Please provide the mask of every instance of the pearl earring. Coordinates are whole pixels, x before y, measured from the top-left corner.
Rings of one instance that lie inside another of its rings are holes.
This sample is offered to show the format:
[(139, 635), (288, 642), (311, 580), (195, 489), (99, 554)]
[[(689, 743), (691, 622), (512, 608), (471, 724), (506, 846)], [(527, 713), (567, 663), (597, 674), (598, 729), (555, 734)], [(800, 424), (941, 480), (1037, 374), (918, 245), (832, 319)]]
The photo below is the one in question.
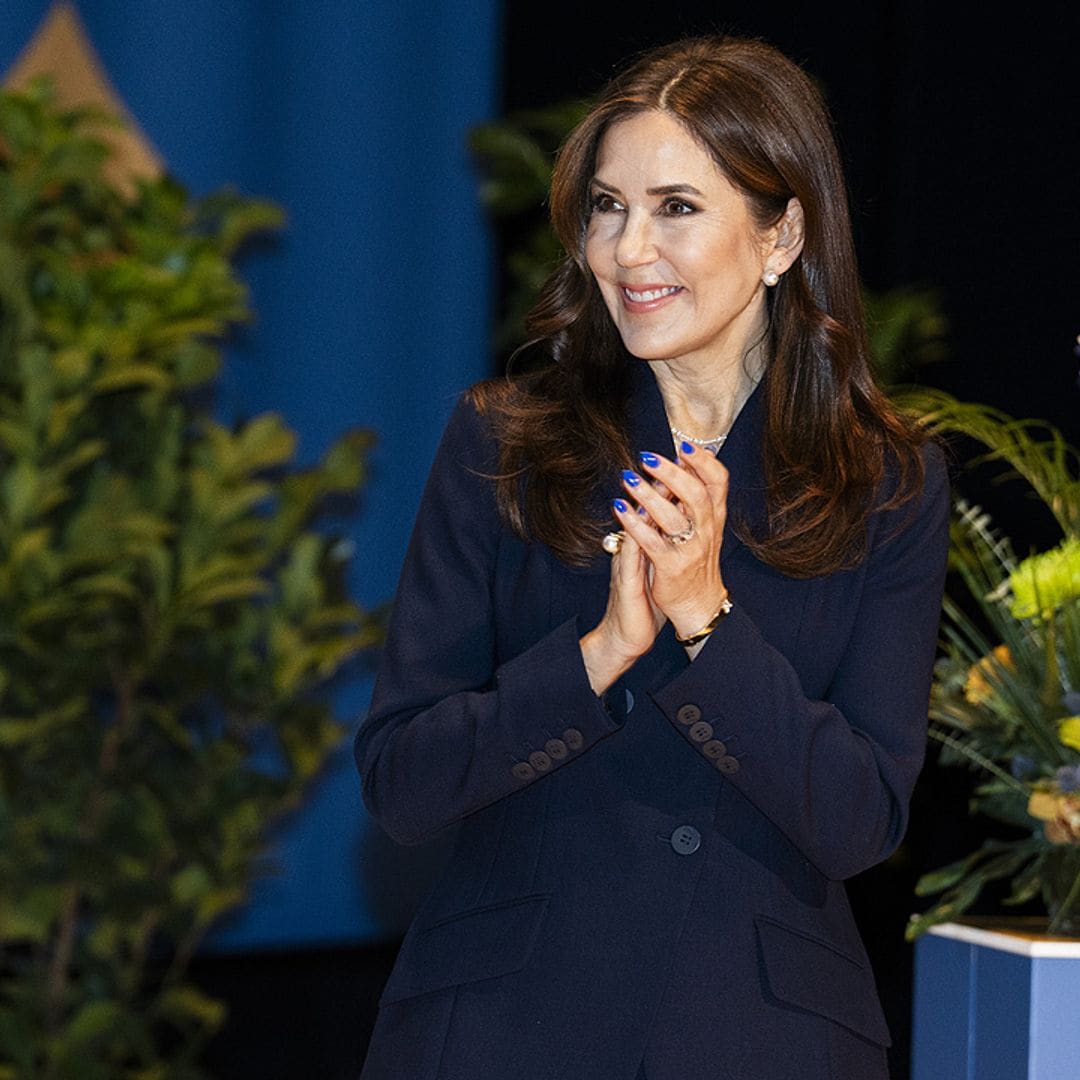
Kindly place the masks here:
[(774, 270), (770, 268), (765, 271), (762, 279), (765, 285), (770, 287), (774, 286), (778, 283), (780, 275)]

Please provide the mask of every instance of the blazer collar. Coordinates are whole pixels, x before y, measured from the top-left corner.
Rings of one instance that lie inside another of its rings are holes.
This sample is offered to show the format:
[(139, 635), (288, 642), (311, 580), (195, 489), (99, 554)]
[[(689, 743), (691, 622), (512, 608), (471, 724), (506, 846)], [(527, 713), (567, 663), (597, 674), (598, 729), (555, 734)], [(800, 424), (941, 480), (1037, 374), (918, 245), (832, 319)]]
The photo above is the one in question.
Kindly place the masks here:
[[(730, 472), (729, 520), (734, 517), (757, 529), (765, 523), (765, 487), (763, 459), (766, 394), (765, 380), (761, 379), (737, 416), (718, 457)], [(672, 437), (659, 386), (647, 362), (631, 359), (631, 390), (627, 414), (631, 453), (648, 450), (670, 456), (673, 452)], [(620, 490), (620, 477), (616, 473), (613, 490)]]

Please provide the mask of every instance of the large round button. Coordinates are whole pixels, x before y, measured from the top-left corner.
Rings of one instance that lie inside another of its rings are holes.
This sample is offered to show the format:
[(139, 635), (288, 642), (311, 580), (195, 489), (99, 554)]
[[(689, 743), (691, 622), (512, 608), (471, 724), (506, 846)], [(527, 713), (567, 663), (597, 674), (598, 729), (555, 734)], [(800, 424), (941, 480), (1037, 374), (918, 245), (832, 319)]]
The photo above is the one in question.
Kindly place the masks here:
[(534, 751), (529, 756), (529, 764), (538, 772), (545, 772), (551, 768), (552, 762), (548, 754), (543, 751)]
[(715, 760), (715, 767), (722, 773), (726, 775), (731, 775), (739, 771), (740, 765), (737, 759), (729, 755), (724, 755)]
[(695, 742), (704, 743), (711, 739), (713, 734), (713, 729), (711, 725), (704, 721), (699, 721), (690, 726), (688, 732), (689, 738)]
[(704, 755), (711, 760), (716, 760), (726, 755), (727, 751), (726, 745), (720, 740), (711, 739), (705, 742), (701, 748)]
[(691, 855), (699, 849), (701, 842), (700, 832), (694, 827), (690, 825), (683, 825), (676, 828), (672, 834), (670, 840), (671, 846), (676, 853), (682, 855)]
[(535, 771), (529, 763), (525, 762), (518, 762), (513, 767), (511, 771), (515, 778), (522, 781), (527, 781), (532, 779), (535, 775)]
[(569, 749), (575, 751), (582, 748), (584, 740), (581, 732), (575, 728), (568, 728), (562, 735), (563, 740)]
[(693, 704), (688, 703), (680, 707), (676, 714), (676, 718), (680, 724), (690, 726), (701, 719), (701, 712), (700, 708)]
[(566, 757), (568, 752), (566, 743), (560, 739), (550, 739), (545, 743), (544, 750), (553, 760), (560, 760)]
[(635, 699), (633, 694), (629, 689), (625, 689), (625, 699), (626, 713), (628, 714), (634, 709)]

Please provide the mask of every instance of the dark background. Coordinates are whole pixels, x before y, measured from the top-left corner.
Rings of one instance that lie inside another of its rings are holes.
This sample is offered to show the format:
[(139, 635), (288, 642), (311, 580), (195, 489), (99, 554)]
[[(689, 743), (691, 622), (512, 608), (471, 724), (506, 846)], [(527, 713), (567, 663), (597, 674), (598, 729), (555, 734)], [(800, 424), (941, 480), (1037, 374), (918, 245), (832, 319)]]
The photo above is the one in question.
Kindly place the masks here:
[[(760, 2), (655, 4), (509, 3), (505, 15), (504, 110), (511, 111), (593, 94), (625, 58), (638, 51), (682, 35), (720, 30), (765, 38), (802, 64), (821, 84), (830, 103), (848, 173), (863, 280), (874, 290), (919, 283), (937, 288), (948, 323), (949, 359), (918, 371), (920, 381), (1019, 415), (1047, 419), (1080, 444), (1080, 397), (1074, 348), (1080, 326), (1080, 138), (1077, 50), (1080, 45), (1080, 7), (1073, 2), (1010, 6), (1007, 20), (991, 15), (986, 7), (921, 3), (801, 4)], [(356, 1077), (380, 987), (394, 956), (394, 942), (383, 948), (283, 954), (257, 959), (204, 958), (197, 973), (211, 992), (227, 997), (233, 1007), (230, 1031), (213, 1046), (209, 1061), (223, 1077)], [(967, 778), (930, 766), (917, 787), (908, 839), (893, 860), (852, 883), (852, 896), (874, 963), (895, 1040), (892, 1058), (895, 1080), (908, 1076), (912, 948), (902, 941), (918, 874), (961, 855), (977, 843), (977, 827), (966, 820)], [(1015, 493), (965, 481), (1022, 550), (1053, 539)]]
[(997, 404), (1017, 416), (1040, 416), (1060, 426), (1072, 442), (1080, 441), (1080, 399), (1076, 385), (1078, 362), (1072, 351), (1080, 328), (1080, 7), (1073, 2), (1010, 6), (1007, 21), (980, 6), (919, 3), (696, 3), (600, 6), (560, 3), (508, 5), (503, 100), (508, 111), (593, 93), (631, 54), (674, 37), (717, 30), (764, 38), (800, 63), (822, 86), (832, 111), (848, 175), (857, 244), (864, 281), (873, 289), (920, 282), (938, 287), (950, 325), (951, 360), (921, 374), (922, 379), (966, 398)]

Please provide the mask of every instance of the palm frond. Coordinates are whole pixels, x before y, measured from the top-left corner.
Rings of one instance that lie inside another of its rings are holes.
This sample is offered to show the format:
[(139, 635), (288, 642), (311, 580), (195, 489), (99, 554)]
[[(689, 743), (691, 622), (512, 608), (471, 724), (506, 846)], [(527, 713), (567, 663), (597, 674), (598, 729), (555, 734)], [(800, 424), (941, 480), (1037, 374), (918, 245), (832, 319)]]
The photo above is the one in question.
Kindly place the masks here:
[(922, 388), (905, 392), (897, 398), (902, 407), (916, 416), (923, 425), (938, 434), (967, 436), (989, 448), (977, 461), (1000, 461), (1007, 465), (1012, 473), (1024, 479), (1051, 511), (1065, 535), (1071, 537), (1080, 536), (1080, 452), (1068, 443), (1056, 427), (1038, 420), (1017, 420), (987, 405), (961, 402), (940, 390)]
[(932, 726), (928, 734), (931, 738), (953, 751), (974, 768), (984, 771), (993, 776), (1006, 786), (1020, 793), (1027, 794), (1027, 787), (1022, 781), (1018, 780), (977, 749), (967, 740)]

